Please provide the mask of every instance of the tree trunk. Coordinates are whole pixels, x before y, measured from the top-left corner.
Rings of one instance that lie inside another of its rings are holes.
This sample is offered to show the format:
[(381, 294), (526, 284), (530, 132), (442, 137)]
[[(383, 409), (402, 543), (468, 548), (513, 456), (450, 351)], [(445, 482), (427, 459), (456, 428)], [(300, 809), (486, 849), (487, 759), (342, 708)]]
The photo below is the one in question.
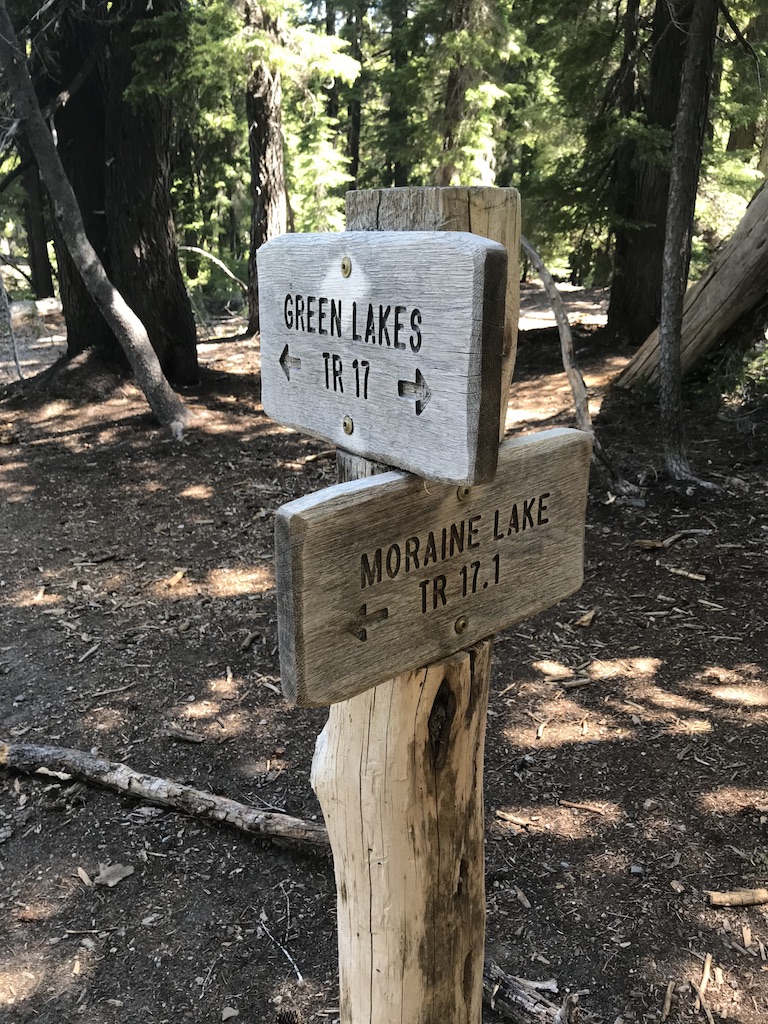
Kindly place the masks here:
[(350, 55), (361, 64), (361, 74), (350, 88), (347, 112), (347, 138), (346, 153), (349, 160), (349, 173), (352, 179), (350, 187), (353, 191), (359, 187), (360, 152), (362, 120), (362, 93), (363, 89), (362, 50), (362, 36), (366, 5), (358, 2), (347, 17), (345, 36), (350, 42)]
[[(282, 85), (279, 71), (264, 60), (254, 67), (246, 88), (246, 112), (248, 127), (252, 206), (250, 250), (248, 268), (248, 282), (249, 332), (254, 333), (259, 329), (257, 252), (262, 244), (286, 231), (287, 208), (282, 131)], [(255, 0), (247, 0), (245, 6), (246, 24), (256, 30), (263, 32), (276, 41), (276, 25)]]
[[(103, 88), (98, 69), (94, 67), (79, 90), (57, 110), (54, 121), (58, 140), (58, 153), (79, 207), (86, 233), (108, 275), (111, 271), (107, 245), (104, 182), (104, 136), (105, 114)], [(114, 361), (127, 368), (127, 361), (113, 333), (93, 300), (60, 232), (54, 221), (53, 234), (59, 273), (59, 287), (67, 333), (67, 353), (71, 358), (93, 347), (109, 361)], [(42, 80), (41, 89), (55, 94), (68, 86), (83, 65), (95, 40), (95, 32), (90, 24), (65, 14), (61, 20), (56, 39), (55, 62), (46, 62), (57, 71), (55, 79)]]
[(188, 419), (187, 410), (168, 385), (143, 325), (108, 278), (103, 265), (88, 238), (78, 204), (51, 135), (42, 117), (23, 53), (19, 46), (4, 1), (0, 0), (0, 61), (17, 115), (25, 132), (51, 199), (54, 215), (63, 239), (79, 270), (91, 296), (119, 340), (131, 364), (138, 382), (158, 420), (179, 438)]
[(161, 92), (129, 102), (124, 95), (133, 78), (133, 51), (143, 38), (142, 27), (148, 20), (179, 9), (180, 0), (156, 0), (149, 6), (142, 0), (133, 4), (133, 17), (118, 21), (111, 32), (108, 62), (105, 143), (105, 191), (106, 227), (110, 256), (111, 271), (115, 283), (145, 325), (164, 372), (177, 385), (194, 385), (199, 378), (194, 317), (179, 266), (177, 244), (170, 206), (170, 164), (171, 111), (169, 102)]
[[(681, 371), (683, 375), (692, 369), (740, 319), (748, 316), (764, 299), (768, 290), (768, 187), (763, 185), (754, 196), (736, 230), (717, 253), (702, 278), (685, 292), (681, 333)], [(655, 331), (635, 354), (616, 382), (623, 389), (659, 383), (659, 332)]]
[(407, 42), (408, 20), (408, 4), (403, 0), (387, 0), (386, 9), (391, 21), (389, 89), (385, 162), (388, 170), (389, 184), (395, 187), (407, 187), (411, 177), (411, 166), (408, 156), (410, 112), (404, 78), (408, 68), (409, 58)]
[[(634, 144), (626, 144), (626, 151), (619, 153), (617, 211), (620, 221), (615, 230), (614, 273), (611, 286), (607, 327), (616, 338), (633, 345), (640, 344), (658, 324), (661, 304), (662, 267), (670, 169), (668, 157), (643, 156)], [(648, 92), (645, 110), (647, 124), (671, 132), (675, 123), (686, 40), (686, 22), (690, 15), (690, 3), (678, 5), (678, 20), (671, 21), (667, 0), (657, 0), (652, 25), (652, 51)]]
[[(680, 344), (683, 304), (690, 260), (692, 227), (702, 148), (709, 100), (719, 0), (698, 0), (692, 18), (680, 93), (680, 102), (675, 127), (664, 255), (661, 316), (659, 336), (660, 356), (660, 401), (661, 425), (667, 469), (674, 479), (690, 477), (684, 448), (682, 402)], [(673, 16), (682, 5), (677, 3)]]
[(20, 136), (16, 143), (21, 161), (25, 165), (22, 174), (22, 182), (25, 195), (23, 204), (25, 227), (27, 237), (30, 274), (33, 290), (37, 299), (52, 297), (54, 293), (52, 270), (48, 254), (48, 231), (45, 218), (43, 193), (39, 172), (26, 139)]

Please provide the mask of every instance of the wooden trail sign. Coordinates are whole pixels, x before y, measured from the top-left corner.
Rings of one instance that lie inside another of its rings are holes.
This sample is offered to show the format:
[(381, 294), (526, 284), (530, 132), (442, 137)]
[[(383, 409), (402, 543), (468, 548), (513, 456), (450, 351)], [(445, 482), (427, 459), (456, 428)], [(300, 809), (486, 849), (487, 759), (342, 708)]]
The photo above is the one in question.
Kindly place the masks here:
[(266, 413), (276, 421), (322, 437), (355, 454), (407, 470), (427, 478), (465, 484), (490, 482), (496, 469), (507, 260), (504, 246), (466, 232), (386, 232), (282, 235), (263, 246), (258, 251), (262, 400)]
[(579, 431), (558, 429), (504, 442), (499, 449), (498, 474), (492, 483), (471, 488), (435, 484), (394, 472), (335, 486), (280, 507), (276, 520), (276, 564), (281, 675), (285, 695), (303, 706), (325, 705), (346, 699), (404, 671), (444, 658), (552, 605), (576, 591), (582, 583), (585, 510), (591, 448), (590, 436)]

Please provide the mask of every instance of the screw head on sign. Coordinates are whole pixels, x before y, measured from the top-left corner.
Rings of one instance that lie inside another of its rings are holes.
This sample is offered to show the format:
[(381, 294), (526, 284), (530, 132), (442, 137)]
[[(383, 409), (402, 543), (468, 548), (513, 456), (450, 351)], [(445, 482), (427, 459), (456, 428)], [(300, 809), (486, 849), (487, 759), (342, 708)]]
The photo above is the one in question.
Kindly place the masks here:
[(464, 485), (458, 487), (457, 492), (457, 498), (459, 502), (464, 502), (468, 501), (471, 495), (471, 487)]
[(461, 634), (465, 632), (468, 626), (468, 621), (467, 617), (462, 615), (456, 620), (454, 628), (457, 634)]
[(342, 423), (344, 432), (348, 435), (352, 434), (354, 429), (354, 425), (353, 421), (351, 417), (347, 415), (344, 418)]
[(352, 263), (351, 258), (345, 256), (342, 258), (341, 265), (341, 270), (343, 278), (347, 278), (350, 276), (352, 269)]

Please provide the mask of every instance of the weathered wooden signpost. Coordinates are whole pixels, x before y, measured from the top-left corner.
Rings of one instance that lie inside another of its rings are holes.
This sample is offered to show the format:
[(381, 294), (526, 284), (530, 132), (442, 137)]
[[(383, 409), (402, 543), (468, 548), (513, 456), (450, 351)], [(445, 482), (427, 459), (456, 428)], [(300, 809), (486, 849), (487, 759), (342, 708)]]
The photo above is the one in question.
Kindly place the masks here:
[(337, 879), (341, 1024), (480, 1024), (482, 1013), (482, 975), (485, 920), (482, 769), (492, 634), (559, 601), (580, 587), (590, 439), (577, 431), (555, 430), (498, 444), (514, 356), (517, 310), (518, 201), (514, 189), (397, 189), (348, 195), (348, 235), (282, 237), (262, 248), (259, 260), (264, 410), (282, 421), (339, 443), (339, 485), (284, 505), (275, 522), (281, 669), (285, 693), (303, 705), (331, 705), (328, 723), (318, 740), (312, 776), (331, 837)]

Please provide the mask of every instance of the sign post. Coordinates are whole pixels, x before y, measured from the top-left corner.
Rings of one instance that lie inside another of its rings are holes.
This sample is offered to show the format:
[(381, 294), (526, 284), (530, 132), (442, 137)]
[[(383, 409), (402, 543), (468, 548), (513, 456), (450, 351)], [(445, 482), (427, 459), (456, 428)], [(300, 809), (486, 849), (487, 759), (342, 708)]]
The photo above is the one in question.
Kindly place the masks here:
[[(311, 777), (331, 836), (337, 888), (341, 1024), (481, 1024), (485, 917), (482, 763), (493, 632), (572, 593), (581, 583), (589, 439), (573, 431), (555, 431), (497, 447), (497, 426), (503, 430), (517, 321), (518, 196), (513, 188), (390, 189), (347, 194), (348, 226), (354, 231), (472, 231), (503, 244), (508, 250), (506, 320), (496, 372), (501, 376), (500, 402), (491, 410), (486, 397), (482, 422), (491, 422), (499, 473), (491, 481), (483, 452), (456, 472), (444, 464), (436, 483), (385, 472), (362, 454), (384, 458), (391, 449), (339, 451), (340, 486), (281, 508), (276, 525), (281, 664), (288, 693), (303, 704), (331, 704), (328, 723), (318, 739)], [(416, 364), (412, 378), (396, 370), (404, 386), (399, 416), (428, 414), (426, 364)], [(274, 379), (302, 372), (313, 349), (278, 351)], [(488, 316), (479, 332), (480, 346), (496, 344), (498, 317)], [(451, 408), (441, 413), (437, 436), (451, 436)], [(442, 380), (439, 360), (430, 369), (433, 382)], [(457, 415), (465, 410), (458, 384)], [(342, 407), (330, 407), (334, 424)]]

